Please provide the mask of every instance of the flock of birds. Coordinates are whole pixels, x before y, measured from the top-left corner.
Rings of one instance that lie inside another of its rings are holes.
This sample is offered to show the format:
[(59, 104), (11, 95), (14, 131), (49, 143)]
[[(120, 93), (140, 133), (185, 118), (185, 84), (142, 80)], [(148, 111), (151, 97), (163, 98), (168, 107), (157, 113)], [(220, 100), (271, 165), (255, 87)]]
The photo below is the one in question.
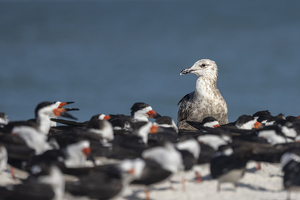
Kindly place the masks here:
[[(198, 61), (190, 68), (182, 70), (181, 74), (195, 73), (198, 77), (195, 92), (189, 93), (181, 99), (178, 113), (177, 126), (170, 116), (161, 116), (146, 103), (138, 102), (132, 106), (130, 116), (119, 114), (98, 114), (83, 122), (77, 122), (69, 112), (80, 109), (63, 107), (74, 102), (43, 102), (37, 105), (35, 112), (35, 118), (24, 121), (9, 121), (4, 113), (0, 113), (0, 196), (0, 200), (26, 199), (37, 200), (51, 200), (74, 199), (84, 197), (91, 199), (110, 199), (122, 194), (122, 191), (131, 185), (140, 185), (145, 187), (145, 199), (150, 200), (150, 187), (163, 181), (171, 180), (173, 175), (194, 170), (194, 166), (209, 165), (211, 178), (218, 180), (217, 192), (221, 190), (221, 183), (232, 183), (235, 187), (246, 171), (246, 166), (249, 161), (255, 161), (259, 171), (261, 161), (273, 164), (281, 164), (283, 172), (283, 185), (287, 192), (287, 200), (291, 192), (300, 190), (300, 118), (295, 116), (285, 116), (281, 114), (274, 116), (267, 110), (257, 112), (252, 115), (242, 115), (236, 121), (228, 123), (228, 112), (226, 103), (216, 86), (218, 72), (215, 62), (207, 59)], [(5, 175), (11, 177), (12, 182), (1, 184), (1, 178)], [(200, 172), (195, 171), (195, 180), (201, 183), (202, 177)], [(184, 175), (181, 181), (185, 189), (185, 179)], [(57, 117), (65, 117), (73, 120), (66, 120)]]
[[(145, 186), (146, 199), (150, 199), (149, 187), (155, 184), (169, 179), (175, 174), (193, 170), (193, 166), (206, 164), (210, 165), (211, 178), (218, 179), (219, 184), (216, 190), (221, 190), (220, 184), (226, 182), (233, 183), (236, 187), (238, 182), (245, 172), (247, 162), (251, 160), (258, 162), (258, 167), (260, 162), (281, 163), (284, 172), (283, 183), (286, 190), (291, 191), (300, 189), (300, 143), (298, 143), (300, 134), (300, 118), (292, 116), (285, 117), (284, 115), (272, 116), (269, 111), (260, 111), (252, 115), (242, 115), (234, 122), (222, 125), (213, 117), (206, 117), (202, 122), (186, 121), (197, 130), (178, 129), (172, 118), (167, 116), (161, 116), (151, 108), (148, 104), (139, 102), (132, 106), (130, 116), (120, 114), (112, 115), (99, 114), (84, 122), (77, 122), (73, 120), (65, 120), (57, 117), (65, 117), (76, 119), (67, 112), (78, 109), (61, 107), (72, 102), (42, 102), (36, 107), (35, 118), (25, 121), (9, 121), (3, 112), (1, 116), (0, 143), (0, 176), (8, 172), (15, 182), (8, 185), (0, 185), (0, 199), (54, 199), (58, 200), (63, 199), (66, 193), (72, 199), (83, 196), (92, 199), (109, 199), (121, 194), (122, 190), (132, 184)], [(19, 179), (15, 173), (15, 169), (26, 172), (28, 176)], [(195, 171), (195, 179), (201, 183), (201, 174)], [(149, 118), (155, 118), (154, 122), (149, 121)]]

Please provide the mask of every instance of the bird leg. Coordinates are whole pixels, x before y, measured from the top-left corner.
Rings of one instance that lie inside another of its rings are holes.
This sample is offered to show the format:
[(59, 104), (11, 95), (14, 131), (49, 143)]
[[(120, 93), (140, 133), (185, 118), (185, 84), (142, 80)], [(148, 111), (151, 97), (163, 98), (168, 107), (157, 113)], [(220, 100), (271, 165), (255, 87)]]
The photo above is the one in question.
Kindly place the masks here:
[(196, 171), (195, 172), (196, 178), (196, 182), (201, 183), (202, 183), (202, 177), (200, 172)]
[(186, 178), (184, 177), (182, 177), (182, 191), (185, 192), (186, 190)]
[(15, 176), (14, 168), (11, 166), (10, 169), (11, 174), (14, 181), (18, 181), (17, 180)]
[(145, 200), (150, 200), (150, 194), (149, 189), (150, 188), (146, 187), (145, 192)]
[(171, 180), (172, 179), (169, 179), (170, 187), (171, 190), (175, 191), (175, 189)]
[(287, 192), (287, 199), (285, 200), (291, 200), (290, 196), (290, 192)]
[(220, 192), (220, 183), (218, 181), (217, 188), (217, 192)]
[(237, 190), (238, 186), (238, 184), (236, 183), (234, 183), (235, 190)]
[(257, 164), (257, 170), (261, 170), (261, 165), (258, 161)]

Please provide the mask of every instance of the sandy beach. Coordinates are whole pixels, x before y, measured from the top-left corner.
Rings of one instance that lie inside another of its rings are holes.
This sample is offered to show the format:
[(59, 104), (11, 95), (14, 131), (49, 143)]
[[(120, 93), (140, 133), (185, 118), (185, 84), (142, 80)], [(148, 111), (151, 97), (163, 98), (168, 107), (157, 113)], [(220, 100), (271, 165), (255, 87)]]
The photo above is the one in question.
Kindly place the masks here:
[[(194, 200), (198, 199), (209, 200), (231, 200), (235, 199), (264, 200), (283, 200), (287, 199), (287, 193), (284, 189), (282, 183), (282, 174), (280, 165), (278, 164), (261, 163), (261, 170), (256, 170), (256, 162), (248, 161), (246, 172), (242, 179), (238, 182), (238, 188), (235, 188), (231, 183), (225, 183), (221, 185), (221, 191), (217, 192), (217, 180), (211, 179), (210, 175), (209, 166), (208, 164), (199, 166), (195, 166), (193, 170), (188, 172), (174, 175), (171, 180), (174, 190), (170, 189), (170, 184), (168, 180), (150, 187), (150, 194), (151, 200)], [(116, 200), (141, 200), (145, 199), (144, 186), (129, 185), (119, 196), (114, 198)], [(10, 172), (7, 170), (1, 174), (0, 185), (12, 184), (16, 184), (21, 182), (12, 180)], [(195, 170), (201, 172), (203, 178), (203, 182), (199, 183), (195, 181)], [(26, 178), (26, 174), (16, 169), (15, 169), (17, 178)], [(291, 193), (291, 200), (295, 200), (300, 199), (300, 193)], [(186, 189), (184, 192), (181, 183), (182, 177), (186, 177)], [(75, 199), (65, 194), (64, 200), (70, 200)], [(88, 200), (88, 198), (75, 198), (78, 200)]]
[[(287, 193), (284, 189), (282, 183), (282, 175), (280, 164), (276, 165), (267, 163), (262, 163), (262, 167), (261, 170), (257, 171), (255, 162), (249, 162), (247, 165), (247, 169), (245, 174), (238, 184), (238, 188), (236, 190), (233, 185), (225, 183), (221, 185), (221, 191), (217, 192), (217, 180), (211, 179), (208, 165), (202, 166), (196, 166), (195, 169), (200, 171), (203, 176), (203, 182), (198, 184), (195, 180), (195, 175), (193, 171), (185, 173), (186, 180), (186, 192), (182, 191), (181, 179), (183, 174), (176, 175), (171, 179), (175, 190), (170, 190), (170, 185), (168, 181), (158, 184), (151, 188), (150, 193), (151, 200), (192, 200), (196, 199), (223, 200), (244, 199), (267, 200), (283, 200), (287, 198)], [(140, 200), (145, 199), (145, 195), (143, 187), (129, 186), (121, 197), (115, 198), (118, 200)], [(300, 193), (292, 193), (290, 198), (294, 200), (300, 199)]]

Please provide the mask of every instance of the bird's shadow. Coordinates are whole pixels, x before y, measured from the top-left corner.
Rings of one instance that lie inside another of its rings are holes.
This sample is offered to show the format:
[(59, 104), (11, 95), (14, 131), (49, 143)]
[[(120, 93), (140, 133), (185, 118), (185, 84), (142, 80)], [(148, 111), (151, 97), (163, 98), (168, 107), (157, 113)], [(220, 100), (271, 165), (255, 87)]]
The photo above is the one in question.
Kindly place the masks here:
[[(253, 174), (260, 171), (256, 169), (258, 168), (254, 167), (252, 168), (248, 168), (246, 169), (246, 173), (253, 173)], [(281, 178), (284, 176), (281, 174), (271, 174), (268, 176), (273, 177), (277, 177)]]
[(221, 188), (220, 191), (218, 191), (216, 192), (227, 191), (236, 192), (236, 188), (232, 187), (232, 188), (227, 187), (225, 188)]
[(131, 194), (132, 195), (123, 196), (124, 199), (131, 200), (144, 200), (144, 198), (142, 198), (138, 197), (139, 193), (144, 192), (144, 190), (142, 189), (136, 189), (138, 190), (133, 190)]
[(161, 188), (151, 188), (150, 192), (151, 191), (160, 191), (171, 190), (171, 188), (169, 187), (165, 187)]
[(283, 178), (283, 175), (279, 174), (271, 174), (270, 177), (276, 177)]
[(180, 184), (181, 182), (182, 181), (175, 180), (171, 180), (169, 181), (173, 184)]
[(238, 187), (242, 187), (240, 188), (244, 187), (247, 188), (251, 190), (259, 191), (268, 192), (281, 192), (284, 190), (275, 190), (269, 189), (262, 187), (249, 184), (242, 183), (238, 183)]
[(257, 168), (258, 167), (254, 167), (250, 168), (247, 168), (246, 171), (248, 173), (254, 173), (258, 171)]
[[(129, 200), (144, 200), (144, 198), (142, 198), (138, 197), (140, 193), (144, 193), (146, 191), (143, 189), (134, 189), (136, 190), (132, 190), (132, 194), (130, 195), (125, 196), (122, 198)], [(170, 187), (161, 187), (163, 188), (159, 187), (161, 188), (151, 188), (149, 189), (150, 191), (151, 194), (151, 191), (161, 191), (170, 190)]]

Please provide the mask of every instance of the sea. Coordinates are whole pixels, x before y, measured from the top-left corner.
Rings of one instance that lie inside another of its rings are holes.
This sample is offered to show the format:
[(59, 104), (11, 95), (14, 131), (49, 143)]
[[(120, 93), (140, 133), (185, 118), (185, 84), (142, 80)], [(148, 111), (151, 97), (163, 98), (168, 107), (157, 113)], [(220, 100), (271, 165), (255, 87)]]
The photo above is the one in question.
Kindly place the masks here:
[(178, 101), (186, 94), (194, 90), (197, 77), (193, 74), (180, 76), (181, 70), (190, 67), (198, 60), (205, 58), (213, 60), (217, 63), (219, 71), (217, 84), (228, 106), (229, 112), (229, 121), (234, 121), (243, 114), (250, 115), (262, 110), (268, 110), (274, 115), (280, 114), (296, 116), (300, 115), (300, 1), (282, 0), (223, 1), (211, 0), (188, 1), (164, 0), (138, 0), (72, 1), (66, 0), (58, 1), (0, 0), (0, 112), (5, 112), (11, 121), (33, 118), (35, 107), (42, 101), (72, 101), (76, 102), (67, 106), (81, 109), (70, 113), (80, 121), (86, 121), (96, 114), (123, 114), (130, 115), (130, 108), (136, 102), (146, 102), (162, 116), (170, 116), (177, 122)]

